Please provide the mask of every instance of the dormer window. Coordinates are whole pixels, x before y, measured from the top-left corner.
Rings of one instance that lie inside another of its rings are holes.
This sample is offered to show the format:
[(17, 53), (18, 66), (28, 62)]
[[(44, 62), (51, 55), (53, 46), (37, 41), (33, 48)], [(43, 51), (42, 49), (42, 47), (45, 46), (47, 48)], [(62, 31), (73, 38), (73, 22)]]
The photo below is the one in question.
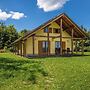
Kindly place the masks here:
[(60, 33), (60, 29), (56, 28), (53, 28), (53, 32), (56, 33)]

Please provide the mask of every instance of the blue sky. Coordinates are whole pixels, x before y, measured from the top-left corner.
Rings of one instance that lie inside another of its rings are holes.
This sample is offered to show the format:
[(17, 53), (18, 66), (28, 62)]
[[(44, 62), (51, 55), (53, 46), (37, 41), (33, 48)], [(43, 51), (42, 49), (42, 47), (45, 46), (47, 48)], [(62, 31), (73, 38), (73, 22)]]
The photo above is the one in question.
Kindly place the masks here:
[(31, 30), (37, 27), (41, 24), (57, 15), (59, 15), (59, 14), (64, 12), (67, 13), (68, 16), (76, 23), (80, 26), (80, 25), (84, 25), (86, 28), (90, 28), (90, 0), (0, 0), (0, 21), (2, 21), (6, 23), (7, 25), (10, 24), (14, 24), (18, 31), (19, 31), (23, 29), (27, 29)]

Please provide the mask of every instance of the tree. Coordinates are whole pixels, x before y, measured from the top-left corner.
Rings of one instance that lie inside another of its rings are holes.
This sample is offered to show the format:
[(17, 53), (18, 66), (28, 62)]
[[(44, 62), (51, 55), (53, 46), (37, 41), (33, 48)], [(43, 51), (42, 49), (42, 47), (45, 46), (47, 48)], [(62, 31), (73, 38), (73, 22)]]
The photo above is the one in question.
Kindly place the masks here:
[(22, 37), (27, 33), (28, 33), (28, 30), (27, 29), (23, 29), (25, 30), (21, 30), (19, 33), (19, 36)]
[(17, 38), (18, 40), (19, 35), (18, 37), (18, 32), (17, 32), (15, 27), (13, 26), (15, 25), (12, 25), (6, 26), (5, 23), (1, 22), (0, 25), (0, 49), (3, 49), (5, 47), (10, 47), (10, 44), (16, 40)]
[(6, 29), (5, 23), (1, 22), (0, 23), (0, 49), (4, 47), (4, 33)]
[(15, 41), (15, 40), (19, 38), (18, 33), (16, 30), (17, 29), (13, 26), (15, 25), (11, 25), (7, 26), (5, 33), (6, 33), (6, 37), (5, 35), (6, 39), (5, 37), (6, 46), (9, 46), (10, 44), (11, 43)]
[(81, 24), (81, 29), (86, 32), (89, 31), (82, 25)]
[(85, 31), (86, 32), (88, 36), (88, 41), (87, 39), (84, 45), (85, 50), (84, 48), (85, 51), (90, 51), (90, 29), (85, 28), (82, 24), (81, 27), (81, 29)]

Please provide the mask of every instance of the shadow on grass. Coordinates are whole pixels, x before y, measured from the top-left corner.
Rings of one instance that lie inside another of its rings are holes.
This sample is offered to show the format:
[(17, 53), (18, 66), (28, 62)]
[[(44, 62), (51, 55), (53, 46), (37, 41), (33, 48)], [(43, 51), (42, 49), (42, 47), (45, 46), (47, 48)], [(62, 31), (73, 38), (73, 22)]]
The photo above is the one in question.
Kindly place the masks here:
[(67, 57), (81, 57), (90, 56), (90, 54), (85, 55), (87, 54), (84, 55), (80, 54), (72, 54), (74, 55), (70, 54), (66, 54), (64, 55), (60, 56), (62, 55), (56, 55), (44, 56), (30, 56), (29, 58), (29, 56), (26, 58), (33, 59), (39, 59), (50, 58), (54, 58)]
[(41, 62), (37, 61), (23, 60), (17, 60), (10, 58), (0, 58), (0, 70), (1, 74), (0, 72), (0, 78), (5, 79), (15, 78), (18, 77), (22, 79), (27, 81), (31, 81), (33, 84), (37, 83), (37, 73), (38, 73), (44, 76), (47, 76), (48, 74), (44, 69), (41, 64)]

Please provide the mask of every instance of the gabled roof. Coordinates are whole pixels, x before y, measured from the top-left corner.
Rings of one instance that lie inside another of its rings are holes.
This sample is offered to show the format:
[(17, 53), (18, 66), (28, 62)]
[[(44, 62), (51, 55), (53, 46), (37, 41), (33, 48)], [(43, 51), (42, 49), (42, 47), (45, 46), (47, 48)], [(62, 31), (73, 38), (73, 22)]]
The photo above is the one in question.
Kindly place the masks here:
[(12, 43), (15, 43), (21, 40), (26, 39), (36, 32), (37, 31), (46, 27), (52, 23), (52, 22), (56, 21), (58, 24), (58, 20), (61, 18), (62, 18), (66, 21), (68, 21), (69, 25), (70, 26), (71, 26), (75, 27), (78, 31), (77, 32), (79, 31), (81, 35), (82, 34), (84, 38), (85, 36), (85, 38), (89, 36), (85, 33), (87, 32), (85, 32), (76, 24), (69, 18), (67, 14), (63, 13), (59, 15), (51, 19), (43, 24), (42, 24), (38, 27), (34, 29), (28, 33), (24, 36), (18, 39), (14, 42)]

